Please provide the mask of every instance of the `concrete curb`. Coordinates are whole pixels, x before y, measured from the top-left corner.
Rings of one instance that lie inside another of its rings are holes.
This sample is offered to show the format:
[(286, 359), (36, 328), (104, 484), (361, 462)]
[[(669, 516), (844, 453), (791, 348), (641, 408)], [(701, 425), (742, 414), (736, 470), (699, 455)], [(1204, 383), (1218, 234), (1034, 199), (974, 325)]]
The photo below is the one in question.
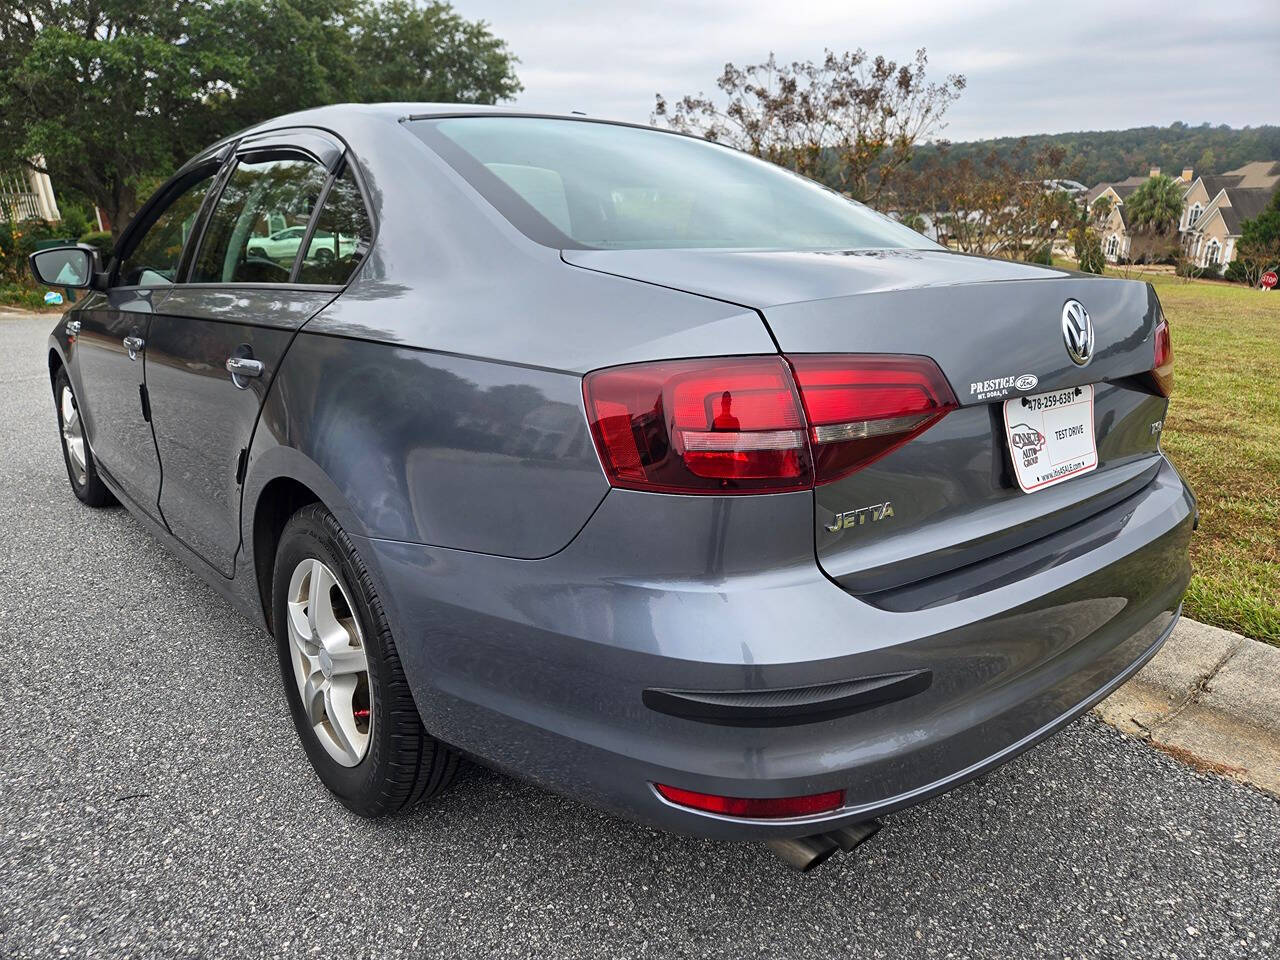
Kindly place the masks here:
[(1247, 782), (1280, 796), (1280, 648), (1183, 617), (1159, 653), (1135, 677), (1096, 707), (1094, 712), (1116, 728), (1139, 737), (1195, 767)]

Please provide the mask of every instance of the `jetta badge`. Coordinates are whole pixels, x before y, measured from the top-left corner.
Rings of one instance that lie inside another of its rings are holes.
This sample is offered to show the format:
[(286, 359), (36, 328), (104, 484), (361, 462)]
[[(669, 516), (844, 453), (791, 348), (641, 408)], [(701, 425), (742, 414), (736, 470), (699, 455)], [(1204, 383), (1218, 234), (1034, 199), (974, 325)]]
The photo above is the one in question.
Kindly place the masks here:
[(832, 522), (824, 525), (827, 530), (834, 533), (841, 530), (863, 525), (869, 522), (878, 522), (895, 516), (892, 501), (886, 501), (883, 503), (852, 509), (835, 514)]
[(1094, 329), (1088, 313), (1079, 301), (1072, 299), (1065, 303), (1062, 310), (1062, 330), (1067, 351), (1074, 363), (1080, 366), (1087, 365), (1091, 360), (1094, 348)]

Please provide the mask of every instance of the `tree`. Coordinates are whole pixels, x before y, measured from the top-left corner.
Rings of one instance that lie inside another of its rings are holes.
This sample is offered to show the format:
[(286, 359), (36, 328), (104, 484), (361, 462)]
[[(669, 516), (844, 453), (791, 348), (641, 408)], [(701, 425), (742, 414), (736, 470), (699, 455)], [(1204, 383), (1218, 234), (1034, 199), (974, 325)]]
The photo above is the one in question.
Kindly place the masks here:
[(1158, 175), (1150, 178), (1135, 190), (1124, 204), (1124, 213), (1131, 240), (1129, 259), (1134, 262), (1148, 262), (1164, 260), (1174, 257), (1178, 252), (1176, 235), (1182, 211), (1183, 196), (1186, 188), (1182, 182), (1166, 175)]
[(1112, 210), (1113, 206), (1111, 197), (1103, 195), (1096, 198), (1091, 209), (1093, 218), (1095, 222), (1100, 224), (1106, 221)]
[(245, 126), (284, 112), (335, 102), (383, 97), (493, 102), (519, 91), (513, 58), (482, 22), (462, 20), (447, 3), (430, 3), (421, 9), (400, 0), (379, 7), (373, 0), (174, 0), (169, 6), (121, 0), (0, 0), (0, 141), (6, 154), (0, 162), (30, 164), (49, 173), (59, 188), (79, 192), (105, 210), (117, 234), (136, 211), (147, 190), (200, 148)]
[(507, 50), (504, 42), (492, 35), (484, 21), (466, 21), (446, 3), (430, 3), (421, 9), (407, 0), (392, 0), (383, 4), (366, 4), (356, 21), (354, 55), (360, 74), (356, 99), (371, 101), (410, 101), (491, 103), (512, 98), (522, 89), (512, 69), (516, 60)]
[(1084, 223), (1080, 223), (1072, 230), (1071, 235), (1073, 246), (1079, 269), (1084, 272), (1095, 274), (1102, 274), (1105, 266), (1105, 259), (1100, 238), (1095, 231), (1087, 227)]
[(902, 215), (925, 214), (953, 248), (965, 252), (1016, 259), (1034, 259), (1051, 246), (1059, 230), (1077, 222), (1081, 214), (1071, 195), (1055, 185), (1064, 175), (1064, 153), (1059, 147), (1031, 153), (1023, 145), (1022, 151), (1006, 157), (992, 151), (978, 161), (966, 156), (953, 162), (944, 151), (938, 151), (919, 170), (901, 173), (895, 199)]
[(1125, 205), (1127, 221), (1132, 228), (1166, 234), (1176, 231), (1181, 215), (1183, 196), (1186, 186), (1168, 175), (1157, 175), (1150, 178), (1135, 190)]
[(926, 80), (927, 54), (921, 48), (911, 63), (901, 64), (859, 50), (837, 54), (828, 50), (820, 63), (809, 61), (778, 64), (772, 53), (764, 63), (738, 67), (728, 62), (716, 84), (724, 96), (714, 99), (701, 93), (670, 100), (658, 92), (651, 122), (733, 146), (822, 182), (859, 200), (876, 202), (900, 168), (909, 162), (917, 142), (943, 129), (943, 114), (965, 88), (965, 77), (951, 74), (941, 84)]
[(1280, 190), (1276, 190), (1265, 209), (1256, 217), (1241, 223), (1241, 236), (1236, 249), (1236, 260), (1242, 263), (1241, 269), (1247, 283), (1251, 286), (1257, 286), (1263, 273), (1280, 265)]
[[(1184, 123), (1175, 123), (1167, 127), (1146, 127), (1109, 131), (1088, 131), (1034, 135), (1026, 138), (1031, 152), (1037, 152), (1048, 146), (1062, 147), (1073, 162), (1079, 162), (1077, 179), (1088, 185), (1117, 181), (1156, 165), (1171, 173), (1190, 166), (1199, 174), (1219, 173), (1256, 160), (1280, 160), (1280, 125), (1260, 125), (1241, 129), (1204, 125), (1192, 127)], [(1006, 157), (1017, 149), (1020, 137), (1006, 137), (992, 140), (950, 144), (950, 153), (954, 161), (966, 156), (978, 161), (992, 149)], [(926, 161), (935, 148), (926, 142), (917, 148), (912, 164), (917, 167)]]

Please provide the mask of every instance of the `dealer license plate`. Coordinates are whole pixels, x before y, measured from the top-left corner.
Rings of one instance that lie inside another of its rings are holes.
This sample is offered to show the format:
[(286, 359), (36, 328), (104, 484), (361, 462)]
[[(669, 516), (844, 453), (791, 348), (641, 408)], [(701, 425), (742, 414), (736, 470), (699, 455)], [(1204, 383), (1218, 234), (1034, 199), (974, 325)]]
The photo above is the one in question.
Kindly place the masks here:
[(1093, 410), (1094, 386), (1088, 385), (1007, 400), (1003, 405), (1006, 434), (1017, 481), (1024, 493), (1040, 490), (1095, 469), (1098, 463)]

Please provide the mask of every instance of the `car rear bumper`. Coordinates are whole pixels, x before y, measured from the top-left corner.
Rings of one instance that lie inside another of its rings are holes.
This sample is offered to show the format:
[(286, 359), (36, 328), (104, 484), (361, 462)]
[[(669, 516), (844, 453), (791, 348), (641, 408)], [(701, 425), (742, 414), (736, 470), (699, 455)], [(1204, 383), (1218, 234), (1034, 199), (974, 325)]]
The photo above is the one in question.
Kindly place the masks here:
[[(913, 611), (889, 611), (861, 601), (827, 578), (814, 561), (811, 493), (731, 498), (679, 497), (612, 491), (573, 543), (552, 557), (531, 562), (390, 541), (357, 542), (374, 571), (427, 729), (468, 753), (557, 791), (667, 830), (732, 839), (800, 836), (922, 801), (1015, 756), (1089, 709), (1152, 656), (1174, 625), (1190, 573), (1187, 549), (1195, 512), (1190, 492), (1166, 460), (1149, 486), (1125, 502), (1114, 535), (1089, 550), (977, 595)], [(928, 672), (928, 683), (903, 685), (904, 696), (809, 722), (735, 726), (661, 712), (645, 704), (645, 690), (760, 691)], [(678, 808), (656, 794), (653, 782), (725, 796), (772, 797), (845, 790), (845, 807), (820, 816), (779, 820), (740, 820)]]

